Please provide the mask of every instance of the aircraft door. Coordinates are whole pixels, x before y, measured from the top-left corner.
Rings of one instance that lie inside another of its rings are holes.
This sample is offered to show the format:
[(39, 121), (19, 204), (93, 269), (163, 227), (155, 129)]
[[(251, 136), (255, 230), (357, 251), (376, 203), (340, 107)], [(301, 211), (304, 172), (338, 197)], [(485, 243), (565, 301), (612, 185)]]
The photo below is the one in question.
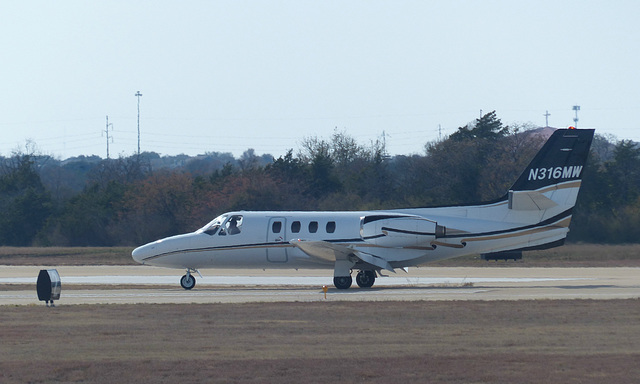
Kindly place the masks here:
[(281, 217), (270, 218), (267, 233), (267, 242), (269, 245), (266, 250), (267, 261), (277, 263), (283, 263), (288, 261), (288, 257), (287, 250), (289, 245), (287, 237), (286, 219)]

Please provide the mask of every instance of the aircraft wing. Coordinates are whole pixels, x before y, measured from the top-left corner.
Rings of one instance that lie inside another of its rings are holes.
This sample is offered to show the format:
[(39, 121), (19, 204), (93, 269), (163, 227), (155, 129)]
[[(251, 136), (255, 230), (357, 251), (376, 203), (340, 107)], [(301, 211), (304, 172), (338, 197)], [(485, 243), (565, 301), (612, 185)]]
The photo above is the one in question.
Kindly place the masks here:
[(347, 259), (352, 255), (367, 263), (368, 263), (395, 273), (394, 269), (391, 266), (386, 260), (378, 256), (353, 249), (349, 247), (324, 241), (316, 241), (296, 239), (290, 241), (290, 244), (298, 248), (308, 255), (315, 258), (330, 262)]

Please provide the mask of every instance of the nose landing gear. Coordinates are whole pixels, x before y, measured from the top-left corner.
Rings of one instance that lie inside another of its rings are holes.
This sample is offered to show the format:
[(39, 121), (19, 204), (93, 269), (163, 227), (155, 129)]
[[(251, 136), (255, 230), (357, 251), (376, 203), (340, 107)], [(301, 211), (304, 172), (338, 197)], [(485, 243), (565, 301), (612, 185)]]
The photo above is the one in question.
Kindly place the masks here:
[(190, 273), (195, 272), (196, 272), (202, 277), (198, 270), (188, 268), (190, 269), (187, 269), (186, 273), (180, 280), (180, 285), (186, 290), (190, 290), (196, 285), (196, 281), (195, 277)]
[(180, 283), (182, 287), (186, 290), (190, 290), (191, 289), (195, 286), (196, 282), (196, 281), (195, 277), (188, 273), (187, 273), (180, 279)]

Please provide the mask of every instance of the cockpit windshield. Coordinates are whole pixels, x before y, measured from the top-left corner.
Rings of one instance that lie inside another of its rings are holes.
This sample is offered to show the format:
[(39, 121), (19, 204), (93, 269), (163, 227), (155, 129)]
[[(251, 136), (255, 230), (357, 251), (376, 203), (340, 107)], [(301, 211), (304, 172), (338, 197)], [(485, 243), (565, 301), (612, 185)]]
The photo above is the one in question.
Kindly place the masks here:
[(216, 233), (220, 236), (233, 235), (240, 233), (242, 228), (243, 220), (243, 215), (231, 215), (225, 214), (217, 217), (201, 229), (196, 232), (199, 233), (205, 233), (211, 236), (215, 235)]
[(229, 235), (235, 235), (240, 233), (242, 228), (243, 220), (243, 215), (231, 215), (222, 225), (222, 229), (220, 229), (219, 234), (220, 236)]
[(227, 215), (220, 215), (214, 219), (206, 225), (197, 231), (197, 233), (205, 233), (210, 235), (214, 235), (218, 230), (222, 224), (227, 218)]

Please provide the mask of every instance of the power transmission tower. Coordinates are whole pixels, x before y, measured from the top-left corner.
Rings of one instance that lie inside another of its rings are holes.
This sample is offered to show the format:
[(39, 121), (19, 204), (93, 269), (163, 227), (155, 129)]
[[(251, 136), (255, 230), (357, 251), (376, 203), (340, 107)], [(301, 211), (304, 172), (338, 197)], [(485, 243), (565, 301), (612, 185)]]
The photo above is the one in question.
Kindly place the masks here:
[(140, 154), (140, 98), (142, 95), (139, 90), (134, 96), (138, 97), (137, 98), (137, 112), (138, 110), (137, 117), (137, 123), (138, 141), (138, 146), (137, 151), (138, 157)]
[(383, 155), (382, 153), (383, 158), (388, 158), (387, 148), (386, 143), (386, 139), (387, 135), (385, 131), (386, 130), (383, 130), (382, 135)]
[(110, 125), (113, 129), (113, 124), (111, 123), (109, 123), (108, 114), (106, 117), (106, 127), (105, 131), (107, 143), (106, 141), (106, 158), (108, 159), (110, 158), (109, 149), (109, 144), (110, 138), (113, 143), (113, 139), (109, 134), (109, 129)]

